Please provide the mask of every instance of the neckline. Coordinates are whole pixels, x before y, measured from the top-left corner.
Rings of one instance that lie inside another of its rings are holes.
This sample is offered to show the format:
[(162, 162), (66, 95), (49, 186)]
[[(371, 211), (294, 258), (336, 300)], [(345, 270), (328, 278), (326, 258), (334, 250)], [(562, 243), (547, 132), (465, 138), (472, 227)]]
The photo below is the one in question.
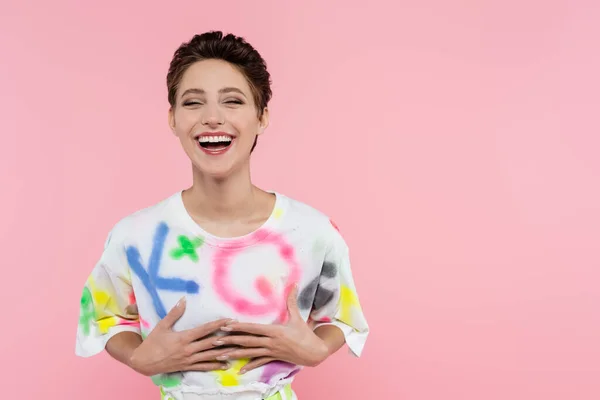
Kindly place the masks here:
[(193, 219), (187, 210), (183, 201), (182, 196), (183, 190), (180, 190), (173, 196), (180, 215), (185, 226), (196, 235), (202, 236), (205, 244), (216, 247), (233, 248), (240, 248), (252, 246), (268, 237), (273, 230), (279, 223), (284, 213), (284, 196), (275, 191), (266, 191), (275, 195), (275, 203), (268, 218), (263, 224), (253, 231), (241, 236), (229, 237), (221, 237), (208, 232)]

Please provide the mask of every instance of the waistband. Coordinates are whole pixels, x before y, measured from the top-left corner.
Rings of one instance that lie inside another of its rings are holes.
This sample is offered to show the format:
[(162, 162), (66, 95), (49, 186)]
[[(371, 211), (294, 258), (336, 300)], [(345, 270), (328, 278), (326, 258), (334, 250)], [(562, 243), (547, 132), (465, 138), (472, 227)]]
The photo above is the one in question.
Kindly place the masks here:
[(291, 383), (288, 383), (278, 389), (274, 388), (275, 392), (271, 394), (266, 394), (267, 397), (263, 397), (260, 392), (246, 392), (230, 393), (208, 394), (200, 394), (178, 390), (166, 392), (163, 387), (160, 388), (161, 394), (161, 400), (297, 400), (297, 398), (291, 387)]

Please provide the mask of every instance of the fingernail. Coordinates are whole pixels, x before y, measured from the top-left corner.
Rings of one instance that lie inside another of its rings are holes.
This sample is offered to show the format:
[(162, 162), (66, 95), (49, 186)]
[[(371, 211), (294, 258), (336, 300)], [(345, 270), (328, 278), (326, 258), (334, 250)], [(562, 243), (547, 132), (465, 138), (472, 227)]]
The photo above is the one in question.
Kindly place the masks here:
[(234, 319), (231, 319), (227, 321), (226, 324), (227, 325), (233, 324), (238, 322), (238, 321)]
[(220, 329), (224, 331), (232, 331), (232, 328), (225, 326), (220, 328)]
[(243, 374), (247, 371), (245, 369), (241, 369), (239, 372), (241, 374)]
[(216, 358), (216, 359), (221, 360), (225, 360), (229, 359), (229, 355), (222, 355), (217, 357)]
[(214, 345), (219, 346), (224, 344), (224, 341), (220, 340), (216, 340), (218, 341), (213, 342)]
[(183, 297), (178, 301), (177, 306), (181, 306), (181, 305), (185, 304), (186, 300), (186, 299), (187, 298)]
[(222, 364), (221, 369), (226, 370), (230, 368), (231, 368), (231, 367), (230, 363), (227, 363), (223, 365)]

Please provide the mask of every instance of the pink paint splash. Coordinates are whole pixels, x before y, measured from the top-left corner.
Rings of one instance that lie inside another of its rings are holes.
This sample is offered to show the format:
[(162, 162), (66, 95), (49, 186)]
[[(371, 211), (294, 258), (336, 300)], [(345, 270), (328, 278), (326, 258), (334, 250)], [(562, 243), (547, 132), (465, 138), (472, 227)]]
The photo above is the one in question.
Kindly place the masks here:
[(121, 319), (118, 324), (118, 325), (123, 326), (134, 326), (139, 327), (141, 322), (133, 320)]
[(329, 220), (332, 226), (339, 232), (340, 232), (340, 230), (336, 223), (331, 219)]
[[(137, 326), (139, 327), (140, 325), (144, 327), (149, 328), (149, 323), (143, 320), (139, 314), (139, 309), (138, 312), (138, 320), (130, 320), (124, 319), (122, 323), (118, 324), (121, 325), (133, 326)], [(134, 291), (132, 290), (129, 294), (129, 306), (134, 306), (137, 310), (137, 302)]]
[[(262, 229), (245, 239), (229, 242), (226, 246), (220, 247), (214, 256), (214, 267), (213, 282), (216, 293), (239, 313), (254, 316), (263, 315), (275, 312), (279, 313), (277, 321), (283, 323), (288, 320), (287, 298), (294, 286), (300, 279), (300, 268), (295, 256), (293, 247), (286, 242), (281, 235), (274, 232)], [(276, 246), (280, 255), (289, 267), (289, 271), (282, 298), (277, 298), (269, 282), (263, 277), (258, 278), (253, 284), (265, 302), (253, 302), (241, 296), (230, 284), (229, 273), (233, 259), (241, 253), (248, 244), (260, 242), (263, 244)]]
[(142, 318), (143, 317), (139, 316), (139, 321), (142, 327), (149, 330), (150, 328), (150, 323)]
[(258, 291), (263, 297), (268, 298), (272, 296), (273, 294), (273, 290), (271, 285), (268, 280), (264, 277), (259, 277), (255, 282), (255, 286)]
[(293, 376), (299, 372), (301, 368), (294, 364), (282, 361), (273, 361), (266, 364), (263, 368), (263, 372), (260, 378), (260, 382), (270, 384), (274, 377), (279, 374), (287, 372), (289, 374), (279, 379), (284, 379), (289, 378)]

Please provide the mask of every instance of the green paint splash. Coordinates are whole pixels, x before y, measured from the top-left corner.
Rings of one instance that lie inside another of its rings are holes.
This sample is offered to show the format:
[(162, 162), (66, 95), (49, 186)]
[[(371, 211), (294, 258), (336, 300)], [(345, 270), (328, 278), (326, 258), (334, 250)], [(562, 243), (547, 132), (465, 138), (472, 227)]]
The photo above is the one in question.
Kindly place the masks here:
[(87, 286), (83, 290), (80, 303), (80, 316), (79, 323), (85, 336), (88, 336), (90, 333), (92, 323), (96, 320), (96, 315), (93, 302), (93, 298), (91, 292)]
[(160, 375), (155, 375), (151, 377), (151, 379), (155, 385), (170, 388), (177, 386), (181, 383), (181, 379), (179, 376), (171, 374), (158, 374)]
[(178, 260), (186, 256), (188, 256), (193, 262), (197, 262), (199, 259), (197, 252), (197, 248), (198, 248), (204, 243), (204, 239), (201, 237), (196, 237), (191, 239), (184, 235), (181, 235), (178, 237), (179, 247), (175, 248), (171, 250), (170, 255), (173, 259)]

